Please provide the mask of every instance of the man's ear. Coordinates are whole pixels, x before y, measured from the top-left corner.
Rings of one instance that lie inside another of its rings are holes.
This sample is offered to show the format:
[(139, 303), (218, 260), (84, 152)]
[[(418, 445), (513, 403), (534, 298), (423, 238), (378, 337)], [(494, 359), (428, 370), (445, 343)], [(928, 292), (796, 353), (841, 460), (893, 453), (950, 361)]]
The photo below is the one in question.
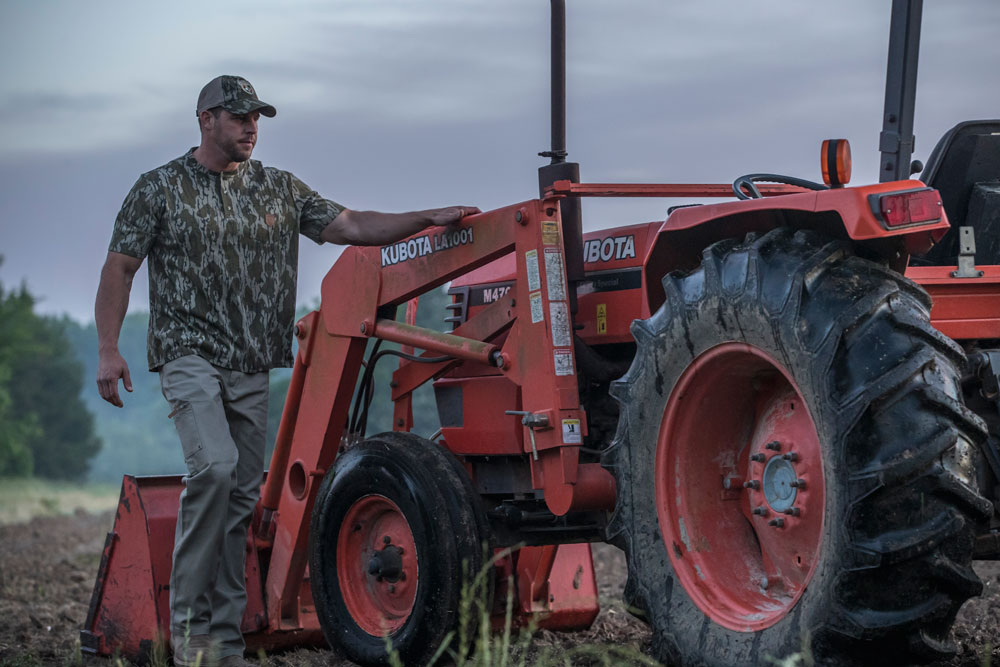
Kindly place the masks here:
[(215, 117), (211, 110), (204, 110), (199, 113), (199, 123), (202, 131), (210, 131), (214, 125)]

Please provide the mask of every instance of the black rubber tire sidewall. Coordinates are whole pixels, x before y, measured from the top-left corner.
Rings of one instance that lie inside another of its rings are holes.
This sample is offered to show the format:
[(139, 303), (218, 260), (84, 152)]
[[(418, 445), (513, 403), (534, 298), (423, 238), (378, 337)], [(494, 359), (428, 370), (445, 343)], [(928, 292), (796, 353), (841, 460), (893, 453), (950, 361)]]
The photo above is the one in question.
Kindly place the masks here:
[(336, 544), (341, 525), (351, 506), (358, 500), (374, 493), (393, 501), (408, 520), (418, 555), (419, 581), (412, 613), (403, 626), (390, 635), (392, 646), (406, 665), (424, 664), (458, 622), (459, 603), (466, 571), (474, 574), (481, 565), (482, 542), (475, 508), (471, 506), (446, 452), (428, 451), (439, 445), (401, 434), (381, 434), (356, 445), (338, 459), (336, 467), (326, 476), (317, 496), (311, 523), (310, 546), (310, 579), (320, 623), (329, 644), (348, 659), (363, 665), (389, 665), (386, 640), (370, 635), (358, 626), (345, 605), (338, 580)]

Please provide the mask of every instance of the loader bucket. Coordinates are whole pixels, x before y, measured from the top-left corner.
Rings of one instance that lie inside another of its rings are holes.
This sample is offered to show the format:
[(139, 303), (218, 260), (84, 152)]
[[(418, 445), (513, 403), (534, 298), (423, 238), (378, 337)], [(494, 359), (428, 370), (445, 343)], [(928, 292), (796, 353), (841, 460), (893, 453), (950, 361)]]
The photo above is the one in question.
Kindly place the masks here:
[(125, 475), (113, 529), (107, 536), (84, 628), (81, 632), (81, 644), (84, 651), (104, 655), (116, 652), (131, 659), (150, 658), (155, 641), (167, 641), (169, 630), (169, 581), (178, 503), (183, 484), (181, 476), (160, 476), (140, 477)]
[[(117, 654), (139, 663), (150, 662), (157, 642), (167, 643), (170, 637), (169, 590), (177, 512), (184, 484), (182, 476), (139, 476), (125, 475), (113, 529), (107, 537), (85, 624), (81, 632), (81, 647), (85, 652), (108, 656)], [(261, 548), (267, 548), (254, 537), (261, 513), (258, 505), (248, 535), (245, 576), (247, 602), (241, 628), (250, 651), (285, 647), (322, 645), (324, 640), (312, 607), (308, 576), (304, 577), (301, 598), (303, 609), (301, 624), (269, 627), (264, 601)]]

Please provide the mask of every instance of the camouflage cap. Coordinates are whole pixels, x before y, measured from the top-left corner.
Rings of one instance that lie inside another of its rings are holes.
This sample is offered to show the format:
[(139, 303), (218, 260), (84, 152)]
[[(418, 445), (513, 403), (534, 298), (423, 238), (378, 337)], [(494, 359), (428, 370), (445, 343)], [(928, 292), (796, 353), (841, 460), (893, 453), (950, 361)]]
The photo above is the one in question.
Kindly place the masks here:
[(276, 114), (276, 108), (260, 100), (251, 84), (244, 78), (232, 75), (223, 75), (215, 78), (203, 87), (199, 96), (196, 111), (196, 115), (205, 110), (220, 107), (236, 115), (242, 115), (258, 109), (262, 115), (273, 118)]

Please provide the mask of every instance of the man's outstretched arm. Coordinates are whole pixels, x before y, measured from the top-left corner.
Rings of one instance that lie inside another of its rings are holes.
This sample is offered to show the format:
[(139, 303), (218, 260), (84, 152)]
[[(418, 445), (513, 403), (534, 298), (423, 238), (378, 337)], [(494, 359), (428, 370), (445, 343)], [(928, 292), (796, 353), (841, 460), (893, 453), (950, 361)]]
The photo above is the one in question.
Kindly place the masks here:
[(360, 211), (345, 209), (323, 230), (321, 237), (323, 241), (344, 245), (353, 245), (376, 246), (395, 242), (412, 235), (430, 226), (443, 226), (455, 223), (463, 218), (481, 212), (477, 207), (465, 206), (449, 207), (402, 213), (385, 213), (374, 211)]
[(109, 252), (102, 270), (95, 305), (95, 320), (98, 334), (99, 352), (99, 361), (97, 379), (98, 390), (103, 399), (118, 407), (124, 407), (118, 392), (118, 380), (122, 379), (125, 390), (132, 392), (132, 386), (128, 365), (119, 352), (118, 341), (121, 328), (127, 309), (132, 281), (143, 260), (119, 253)]

